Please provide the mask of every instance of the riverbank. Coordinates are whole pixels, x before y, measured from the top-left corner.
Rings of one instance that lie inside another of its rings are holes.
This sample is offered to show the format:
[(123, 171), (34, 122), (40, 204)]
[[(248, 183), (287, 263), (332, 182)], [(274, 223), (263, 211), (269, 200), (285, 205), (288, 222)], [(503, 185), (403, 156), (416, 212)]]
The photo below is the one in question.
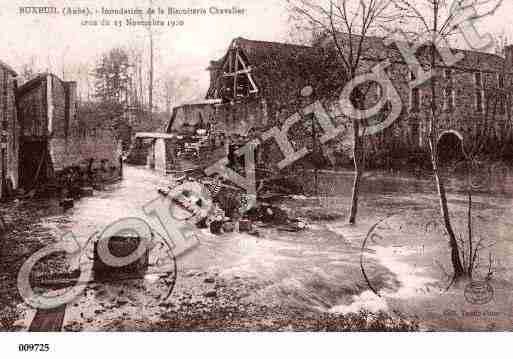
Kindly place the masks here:
[[(47, 245), (53, 244), (58, 239), (52, 235), (42, 223), (43, 219), (49, 216), (61, 214), (62, 210), (58, 199), (46, 200), (29, 199), (31, 200), (20, 200), (2, 203), (0, 207), (0, 215), (6, 223), (6, 231), (1, 235), (0, 250), (0, 311), (1, 331), (6, 331), (23, 329), (23, 326), (16, 325), (16, 321), (23, 317), (25, 309), (22, 305), (22, 301), (17, 288), (17, 275), (22, 265), (31, 255)], [(44, 261), (44, 265), (37, 269), (49, 275), (67, 270), (63, 256), (53, 256)], [(65, 223), (65, 218), (60, 219)]]

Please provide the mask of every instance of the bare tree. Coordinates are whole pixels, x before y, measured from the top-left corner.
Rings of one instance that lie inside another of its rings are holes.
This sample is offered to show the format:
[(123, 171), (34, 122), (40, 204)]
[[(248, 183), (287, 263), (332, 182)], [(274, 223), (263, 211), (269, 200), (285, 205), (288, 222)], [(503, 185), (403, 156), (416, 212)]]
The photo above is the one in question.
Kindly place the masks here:
[(509, 45), (509, 41), (505, 31), (503, 31), (498, 35), (496, 37), (496, 41), (495, 54), (500, 56), (505, 57), (506, 46)]
[(172, 105), (176, 105), (187, 97), (187, 93), (194, 85), (192, 80), (188, 77), (176, 77), (172, 75), (167, 75), (163, 80), (162, 89), (166, 112), (169, 117), (171, 115)]
[[(471, 276), (475, 261), (469, 259), (465, 268), (462, 259), (463, 255), (458, 244), (458, 240), (453, 228), (448, 207), (445, 185), (440, 173), (440, 168), (438, 158), (438, 134), (441, 110), (440, 101), (438, 100), (437, 83), (439, 74), (437, 70), (437, 44), (443, 42), (447, 43), (452, 36), (460, 33), (460, 26), (462, 19), (470, 8), (476, 11), (465, 20), (473, 21), (493, 14), (498, 8), (502, 0), (472, 0), (466, 1), (458, 0), (450, 4), (445, 0), (393, 0), (395, 8), (402, 13), (402, 20), (407, 27), (406, 34), (410, 35), (412, 41), (419, 41), (429, 34), (430, 40), (428, 55), (428, 67), (433, 70), (430, 80), (430, 92), (428, 124), (428, 138), (432, 168), (439, 196), (442, 219), (448, 236), (455, 281)], [(471, 204), (469, 210), (469, 240), (472, 241), (471, 222)], [(470, 254), (474, 257), (474, 248), (470, 242)], [(475, 8), (475, 6), (481, 7), (481, 12)]]
[(62, 75), (62, 80), (66, 80), (67, 69), (66, 66), (66, 56), (69, 50), (69, 46), (67, 46), (62, 50), (61, 57)]
[(141, 111), (143, 110), (145, 102), (144, 101), (144, 80), (142, 75), (143, 71), (143, 49), (137, 43), (128, 47), (129, 60), (131, 65), (131, 81), (130, 85), (131, 97), (131, 104), (136, 108)]
[[(362, 63), (366, 52), (370, 49), (365, 46), (366, 37), (380, 30), (380, 25), (390, 21), (394, 17), (388, 11), (392, 0), (359, 0), (358, 2), (346, 0), (288, 0), (293, 13), (299, 19), (303, 19), (312, 29), (314, 36), (320, 31), (330, 37), (333, 42), (341, 64), (338, 68), (341, 78), (346, 82), (354, 78), (362, 69)], [(353, 156), (355, 173), (353, 187), (349, 223), (354, 224), (357, 217), (359, 190), (362, 177), (364, 173), (365, 155), (363, 128), (359, 119), (353, 118), (352, 122), (353, 134)], [(364, 109), (366, 92), (359, 87), (353, 91), (351, 100), (355, 108)]]
[[(147, 26), (144, 27), (147, 32), (147, 36), (149, 43), (149, 54), (148, 87), (148, 111), (149, 121), (152, 122), (153, 110), (154, 110), (155, 90), (155, 40), (161, 33), (154, 28), (153, 24), (153, 20), (155, 12), (155, 0), (149, 0), (149, 6), (147, 12), (147, 18), (145, 19), (147, 22)], [(139, 89), (142, 94), (143, 88), (143, 82), (142, 75), (143, 71), (141, 62), (141, 67), (138, 68), (139, 82)], [(145, 15), (141, 15), (142, 18)]]
[[(151, 24), (147, 27), (149, 36), (150, 46), (150, 60), (149, 83), (149, 109), (150, 123), (152, 119), (153, 103), (154, 69), (154, 37), (153, 28)], [(151, 11), (149, 13), (149, 21), (152, 22), (153, 0), (150, 0), (150, 7)]]
[(27, 82), (36, 76), (39, 71), (36, 65), (36, 60), (35, 56), (32, 56), (28, 62), (22, 65), (20, 74), (23, 82)]
[[(475, 124), (476, 129), (473, 141), (462, 141), (462, 147), (467, 170), (467, 195), (468, 199), (467, 216), (467, 241), (460, 240), (460, 251), (464, 267), (467, 271), (471, 279), (480, 259), (480, 251), (492, 245), (485, 243), (484, 238), (477, 239), (473, 229), (473, 193), (476, 186), (473, 181), (475, 169), (480, 167), (478, 159), (488, 146), (488, 151), (492, 150), (503, 157), (511, 143), (512, 128), (511, 121), (511, 96), (513, 92), (513, 87), (505, 87), (505, 75), (507, 71), (508, 64), (504, 63), (503, 73), (499, 75), (498, 85), (490, 84), (485, 89), (486, 94), (484, 112), (480, 121)], [(500, 121), (504, 124), (495, 142), (495, 146), (489, 146), (491, 131), (495, 132), (495, 126), (498, 116), (505, 116), (507, 121)], [(505, 55), (504, 48), (507, 44), (507, 39), (501, 34), (495, 50), (497, 54)], [(492, 256), (489, 252), (489, 267), (488, 276), (491, 276), (491, 268)]]

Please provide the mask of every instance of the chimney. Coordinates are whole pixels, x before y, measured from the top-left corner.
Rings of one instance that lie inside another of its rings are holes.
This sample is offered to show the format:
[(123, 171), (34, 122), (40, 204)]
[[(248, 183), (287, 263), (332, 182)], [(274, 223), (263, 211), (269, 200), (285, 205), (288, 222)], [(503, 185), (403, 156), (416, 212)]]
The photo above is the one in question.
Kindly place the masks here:
[(220, 74), (221, 70), (222, 62), (220, 61), (210, 61), (210, 65), (207, 69), (210, 73), (210, 89), (213, 90), (216, 84), (216, 81)]
[(69, 131), (73, 131), (77, 126), (76, 122), (77, 118), (76, 114), (77, 110), (77, 83), (73, 81), (68, 82), (63, 83), (65, 91), (65, 135), (67, 138), (69, 134), (74, 135), (74, 133)]

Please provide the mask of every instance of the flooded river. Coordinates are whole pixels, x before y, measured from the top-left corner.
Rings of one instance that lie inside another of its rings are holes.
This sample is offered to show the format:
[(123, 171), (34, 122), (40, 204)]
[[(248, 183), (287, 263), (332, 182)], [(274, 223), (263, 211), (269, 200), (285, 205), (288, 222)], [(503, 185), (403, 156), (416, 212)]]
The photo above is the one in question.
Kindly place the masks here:
[[(428, 176), (403, 176), (380, 173), (368, 173), (363, 181), (358, 224), (354, 226), (347, 225), (345, 219), (349, 207), (352, 179), (351, 172), (332, 173), (320, 173), (318, 196), (297, 196), (280, 203), (292, 215), (304, 217), (309, 223), (307, 230), (296, 233), (285, 232), (272, 227), (260, 227), (258, 236), (234, 233), (217, 236), (201, 229), (199, 246), (178, 260), (178, 278), (170, 300), (179, 301), (191, 293), (204, 299), (209, 291), (223, 291), (222, 286), (235, 289), (242, 302), (270, 306), (299, 309), (308, 312), (347, 313), (361, 310), (380, 311), (399, 311), (409, 316), (417, 316), (426, 328), (451, 329), (458, 327), (477, 329), (484, 324), (465, 317), (448, 317), (443, 314), (446, 310), (459, 310), (466, 307), (462, 288), (445, 289), (449, 281), (443, 271), (450, 271), (449, 255), (441, 227), (436, 224), (439, 218), (438, 201), (432, 179)], [(157, 220), (144, 214), (143, 207), (158, 196), (156, 189), (167, 185), (171, 181), (144, 168), (126, 167), (124, 180), (76, 202), (74, 208), (64, 212), (53, 204), (41, 210), (39, 220), (30, 227), (56, 239), (71, 231), (81, 244), (85, 244), (92, 235), (117, 220), (128, 217), (144, 218), (158, 233), (166, 233)], [(488, 173), (475, 178), (474, 214), (477, 232), (495, 242), (483, 255), (480, 270), (486, 270), (489, 252), (493, 254), (495, 301), (480, 309), (489, 309), (501, 314), (488, 320), (494, 328), (511, 328), (513, 302), (508, 295), (513, 288), (513, 236), (513, 217), (511, 211), (513, 188), (511, 172), (502, 168), (495, 177)], [(93, 285), (66, 312), (66, 323), (80, 323), (79, 330), (101, 330), (108, 323), (121, 318), (153, 322), (162, 318), (162, 305), (154, 298), (146, 298), (140, 288), (134, 288), (129, 285), (120, 290), (125, 303), (116, 303), (120, 293), (104, 293), (104, 288)], [(465, 176), (448, 181), (449, 202), (457, 233), (464, 233), (466, 211)], [(362, 251), (362, 244), (369, 229), (379, 220), (384, 220), (376, 229), (377, 234)], [(369, 281), (362, 276), (362, 264)], [(307, 188), (307, 193), (314, 193), (315, 188)]]

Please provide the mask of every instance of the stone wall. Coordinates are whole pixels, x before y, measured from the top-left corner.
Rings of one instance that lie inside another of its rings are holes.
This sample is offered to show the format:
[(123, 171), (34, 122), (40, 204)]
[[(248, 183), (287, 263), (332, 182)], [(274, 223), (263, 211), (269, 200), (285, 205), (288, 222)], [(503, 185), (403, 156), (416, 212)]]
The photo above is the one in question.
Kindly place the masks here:
[[(450, 69), (452, 80), (448, 79), (446, 74), (447, 68), (437, 68), (435, 72), (437, 77), (436, 87), (437, 129), (439, 135), (445, 131), (456, 131), (461, 134), (466, 144), (471, 145), (482, 136), (486, 134), (488, 141), (505, 140), (511, 137), (511, 104), (503, 98), (494, 95), (499, 87), (499, 77), (502, 73), (501, 69), (493, 69), (492, 64), (479, 69), (472, 69), (455, 67)], [(392, 64), (389, 68), (388, 73), (393, 84), (400, 96), (403, 106), (400, 118), (381, 133), (367, 137), (367, 143), (373, 153), (384, 152), (405, 153), (421, 150), (428, 151), (428, 120), (431, 115), (431, 86), (429, 81), (418, 87), (420, 102), (418, 109), (412, 108), (412, 92), (409, 86), (410, 76), (410, 70), (406, 64)], [(483, 85), (479, 95), (482, 99), (482, 110), (477, 107), (477, 94), (478, 88), (475, 81), (476, 72), (482, 76)], [(367, 105), (373, 105), (378, 99), (377, 94), (370, 91), (367, 100)], [(511, 86), (511, 77), (507, 75), (503, 83), (507, 87)], [(448, 92), (452, 88), (453, 105), (451, 107)]]
[(46, 167), (46, 176), (53, 176), (67, 167), (84, 165), (90, 158), (96, 161), (107, 160), (109, 166), (119, 166), (119, 157), (121, 153), (120, 143), (112, 130), (94, 125), (80, 127), (77, 109), (77, 88), (75, 82), (66, 82), (51, 74), (44, 74), (21, 86), (18, 92), (18, 100), (20, 112), (20, 120), (23, 127), (22, 150), (27, 149), (23, 164), (25, 173), (24, 178), (29, 178), (36, 173), (33, 164), (40, 161), (34, 161), (34, 152), (28, 148), (35, 143), (39, 143), (41, 148), (48, 148), (49, 163)]
[(113, 132), (107, 129), (92, 129), (80, 137), (56, 138), (49, 139), (49, 151), (53, 166), (53, 170), (57, 172), (67, 167), (80, 165), (85, 163), (91, 158), (96, 161), (107, 160), (109, 166), (114, 166), (118, 167), (119, 163), (119, 156), (121, 156), (121, 142), (117, 140)]
[[(451, 70), (452, 81), (445, 77), (447, 68), (435, 68), (437, 80), (436, 84), (437, 130), (439, 135), (446, 131), (455, 131), (461, 134), (468, 148), (485, 135), (488, 143), (505, 143), (513, 139), (513, 126), (511, 118), (512, 108), (511, 101), (496, 95), (500, 88), (499, 76), (504, 76), (504, 88), (509, 88), (513, 83), (513, 74), (503, 74), (502, 67), (498, 68), (495, 62), (488, 64), (484, 63), (478, 68), (469, 68), (454, 66)], [(431, 92), (430, 81), (418, 87), (420, 101), (417, 109), (412, 107), (412, 91), (410, 87), (411, 72), (406, 63), (394, 62), (387, 69), (387, 73), (401, 99), (402, 106), (399, 118), (381, 132), (373, 135), (366, 135), (366, 148), (369, 158), (377, 156), (388, 156), (407, 157), (411, 154), (428, 152), (428, 120), (431, 114)], [(338, 102), (341, 89), (337, 88), (328, 96), (324, 91), (320, 97), (315, 94), (304, 103), (320, 100), (328, 112), (335, 126), (343, 126), (345, 129), (339, 141), (333, 144), (345, 149), (345, 154), (352, 157), (352, 127), (348, 119), (343, 116)], [(304, 108), (305, 104), (290, 106), (283, 104), (281, 112), (268, 114), (272, 117), (277, 117), (280, 124), (300, 107)], [(380, 98), (378, 87), (374, 84), (366, 91), (365, 108), (372, 108)], [(476, 73), (481, 74), (483, 83), (481, 93), (483, 110), (477, 108), (477, 98)], [(362, 63), (360, 74), (368, 72), (378, 62), (369, 60)], [(446, 88), (452, 88), (454, 102), (452, 107), (447, 105)], [(382, 121), (387, 112), (382, 111), (379, 115), (366, 121), (369, 124)], [(293, 137), (301, 136), (305, 129), (291, 128), (290, 132)], [(497, 151), (497, 147), (487, 146), (486, 150), (492, 152)], [(296, 149), (303, 147), (304, 143), (299, 139), (298, 145)]]

